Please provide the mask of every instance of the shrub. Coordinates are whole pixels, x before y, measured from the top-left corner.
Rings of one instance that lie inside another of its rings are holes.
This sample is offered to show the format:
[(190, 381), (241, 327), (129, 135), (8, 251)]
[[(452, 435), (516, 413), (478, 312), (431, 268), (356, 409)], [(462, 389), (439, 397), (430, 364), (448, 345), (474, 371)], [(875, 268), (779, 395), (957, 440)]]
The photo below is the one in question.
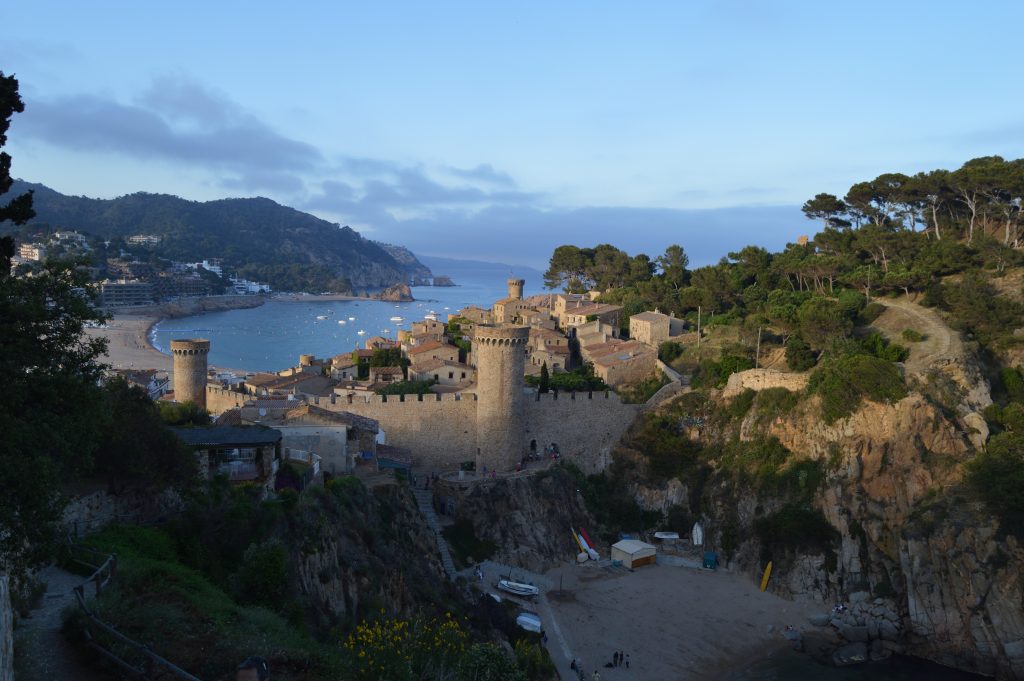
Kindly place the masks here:
[(677, 358), (683, 353), (683, 348), (681, 344), (671, 341), (665, 341), (660, 344), (658, 350), (659, 359), (666, 363), (670, 363)]
[(467, 567), (475, 563), (489, 559), (496, 553), (498, 546), (492, 541), (479, 539), (476, 535), (472, 523), (467, 519), (462, 519), (457, 521), (452, 525), (445, 528), (442, 533), (452, 549), (453, 557), (460, 566)]
[(816, 363), (815, 355), (811, 348), (800, 336), (794, 335), (787, 341), (786, 346), (785, 355), (788, 366), (793, 371), (804, 371), (813, 367)]
[(892, 344), (887, 340), (878, 332), (874, 332), (858, 340), (858, 344), (863, 351), (875, 357), (893, 362), (901, 362), (905, 360), (910, 352), (903, 346), (896, 344)]
[(754, 362), (748, 357), (728, 353), (717, 362), (710, 360), (702, 361), (691, 379), (691, 385), (696, 388), (703, 387), (723, 387), (731, 374), (753, 368)]
[(1001, 382), (1008, 399), (1017, 402), (1024, 402), (1024, 376), (1019, 368), (1011, 368), (1004, 368), (1000, 374)]
[(1001, 531), (1024, 539), (1024, 496), (1021, 492), (1024, 487), (1024, 434), (1014, 433), (1004, 433), (995, 436), (989, 441), (986, 450), (967, 464), (968, 481), (977, 491), (989, 507), (999, 518)]
[(923, 341), (925, 338), (925, 336), (919, 332), (913, 329), (904, 329), (901, 335), (903, 339), (909, 342), (915, 343)]
[(808, 391), (821, 397), (823, 416), (828, 424), (853, 413), (859, 406), (863, 398), (888, 403), (901, 399), (907, 395), (903, 377), (898, 368), (891, 362), (868, 355), (857, 354), (844, 356), (829, 360), (812, 375), (808, 387)]
[(772, 420), (788, 413), (795, 407), (799, 400), (799, 394), (782, 387), (772, 387), (760, 391), (755, 401), (755, 409), (760, 416), (768, 420)]
[(747, 388), (733, 398), (729, 404), (725, 407), (725, 412), (730, 418), (735, 420), (742, 419), (749, 411), (754, 401), (757, 394), (754, 390)]
[(875, 321), (885, 310), (886, 306), (880, 303), (873, 302), (866, 305), (861, 311), (858, 317), (858, 321), (860, 325), (868, 325)]

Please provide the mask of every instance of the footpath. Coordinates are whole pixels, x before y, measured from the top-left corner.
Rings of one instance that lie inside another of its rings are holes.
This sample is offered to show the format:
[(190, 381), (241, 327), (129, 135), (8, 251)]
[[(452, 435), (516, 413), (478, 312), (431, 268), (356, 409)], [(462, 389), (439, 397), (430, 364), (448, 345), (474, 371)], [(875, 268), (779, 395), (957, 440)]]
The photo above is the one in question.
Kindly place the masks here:
[(48, 585), (40, 607), (31, 611), (29, 617), (21, 620), (15, 634), (15, 678), (20, 681), (110, 681), (110, 678), (89, 667), (61, 633), (63, 611), (76, 603), (73, 590), (84, 579), (55, 566), (51, 566), (41, 570), (39, 578)]
[(428, 526), (434, 533), (443, 567), (450, 580), (454, 581), (456, 577), (456, 570), (447, 542), (443, 536), (438, 518), (433, 506), (433, 491), (414, 487), (412, 491), (420, 511)]

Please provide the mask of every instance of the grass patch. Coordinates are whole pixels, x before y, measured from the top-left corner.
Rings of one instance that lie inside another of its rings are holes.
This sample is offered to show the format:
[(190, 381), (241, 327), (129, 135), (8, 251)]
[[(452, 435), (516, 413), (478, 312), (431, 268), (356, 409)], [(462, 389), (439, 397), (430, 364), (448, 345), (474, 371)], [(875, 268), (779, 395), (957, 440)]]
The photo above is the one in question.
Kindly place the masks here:
[(791, 412), (799, 401), (800, 395), (781, 387), (772, 387), (760, 391), (755, 401), (755, 410), (759, 417), (766, 421), (772, 421)]
[(830, 424), (853, 413), (865, 398), (884, 403), (892, 403), (907, 395), (903, 377), (899, 369), (893, 362), (864, 354), (854, 354), (831, 359), (812, 374), (808, 387), (808, 393), (820, 395), (824, 420)]
[(641, 404), (646, 402), (657, 393), (659, 389), (670, 382), (659, 370), (658, 374), (640, 382), (624, 386), (617, 391), (620, 397), (622, 402), (632, 404)]
[(915, 330), (907, 328), (903, 330), (901, 336), (905, 341), (915, 343), (921, 342), (925, 340), (926, 336)]

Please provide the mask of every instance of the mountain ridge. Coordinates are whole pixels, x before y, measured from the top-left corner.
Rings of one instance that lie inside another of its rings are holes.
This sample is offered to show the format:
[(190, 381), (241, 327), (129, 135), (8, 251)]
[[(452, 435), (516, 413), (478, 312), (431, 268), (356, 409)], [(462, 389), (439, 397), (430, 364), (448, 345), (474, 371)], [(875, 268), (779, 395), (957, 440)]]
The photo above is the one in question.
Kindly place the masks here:
[(63, 194), (42, 184), (16, 180), (8, 194), (13, 197), (31, 189), (36, 218), (23, 228), (4, 227), (28, 237), (41, 226), (69, 229), (112, 240), (143, 233), (161, 237), (161, 242), (151, 249), (157, 256), (180, 261), (196, 261), (219, 258), (227, 268), (241, 275), (270, 283), (275, 289), (351, 291), (357, 289), (384, 288), (430, 271), (406, 249), (401, 261), (380, 245), (347, 226), (338, 225), (264, 197), (246, 198), (225, 198), (202, 202), (165, 194), (138, 192), (107, 200)]

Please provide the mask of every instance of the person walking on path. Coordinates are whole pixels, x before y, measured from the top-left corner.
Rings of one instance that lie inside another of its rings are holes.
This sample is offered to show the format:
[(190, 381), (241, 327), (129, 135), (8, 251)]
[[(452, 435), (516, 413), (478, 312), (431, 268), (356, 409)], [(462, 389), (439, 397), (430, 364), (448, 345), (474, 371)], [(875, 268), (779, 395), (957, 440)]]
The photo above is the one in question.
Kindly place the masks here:
[(592, 679), (594, 681), (600, 681), (600, 675), (599, 673), (596, 669), (593, 674)]
[(619, 665), (619, 654), (616, 650), (613, 654), (613, 659), (612, 663), (614, 667)]
[(624, 655), (623, 651), (619, 651), (618, 654), (618, 661), (616, 666), (621, 666), (624, 662)]
[(626, 668), (628, 669), (630, 665), (630, 658), (629, 654), (626, 654), (624, 663)]

